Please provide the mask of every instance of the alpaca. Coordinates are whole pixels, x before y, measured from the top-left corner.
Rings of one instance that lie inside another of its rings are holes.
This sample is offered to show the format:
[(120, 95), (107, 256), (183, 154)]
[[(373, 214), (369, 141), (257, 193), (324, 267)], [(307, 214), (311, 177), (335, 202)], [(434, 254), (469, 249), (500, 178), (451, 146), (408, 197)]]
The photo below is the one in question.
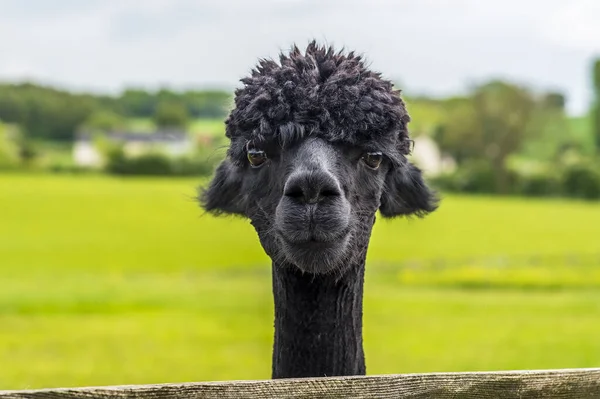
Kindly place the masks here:
[(261, 245), (272, 260), (272, 279), (275, 310), (275, 328), (272, 363), (272, 378), (364, 375), (366, 371), (362, 339), (362, 303), (366, 253), (377, 209), (386, 218), (404, 215), (423, 216), (438, 207), (435, 194), (426, 186), (419, 169), (407, 161), (411, 143), (407, 129), (409, 117), (399, 91), (394, 90), (391, 83), (367, 68), (361, 56), (318, 45), (313, 40), (302, 53), (295, 45), (288, 54), (280, 54), (280, 63), (263, 58), (235, 93), (235, 106), (226, 120), (226, 135), (230, 140), (226, 158), (217, 168), (212, 181), (200, 194), (200, 200), (205, 210), (215, 214), (232, 214), (249, 218), (259, 237)]

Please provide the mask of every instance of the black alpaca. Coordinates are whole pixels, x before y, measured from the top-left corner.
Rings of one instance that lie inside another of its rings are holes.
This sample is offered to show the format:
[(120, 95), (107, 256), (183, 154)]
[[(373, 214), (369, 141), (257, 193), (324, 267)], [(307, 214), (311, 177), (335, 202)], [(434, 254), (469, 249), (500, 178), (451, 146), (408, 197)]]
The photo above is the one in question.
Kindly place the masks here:
[(277, 63), (271, 60), (261, 60), (249, 77), (242, 79), (243, 87), (235, 91), (235, 107), (226, 121), (226, 135), (230, 140), (227, 157), (217, 169), (213, 180), (200, 197), (204, 209), (217, 214), (235, 214), (248, 217), (255, 228), (266, 253), (271, 257), (275, 306), (275, 329), (272, 378), (365, 375), (365, 365), (362, 341), (362, 306), (365, 257), (377, 209), (385, 217), (404, 215), (424, 215), (436, 209), (436, 198), (424, 183), (420, 171), (406, 160), (411, 147), (406, 124), (410, 119), (403, 102), (391, 83), (367, 68), (361, 58), (353, 53), (336, 52), (312, 42), (303, 54), (296, 46)]

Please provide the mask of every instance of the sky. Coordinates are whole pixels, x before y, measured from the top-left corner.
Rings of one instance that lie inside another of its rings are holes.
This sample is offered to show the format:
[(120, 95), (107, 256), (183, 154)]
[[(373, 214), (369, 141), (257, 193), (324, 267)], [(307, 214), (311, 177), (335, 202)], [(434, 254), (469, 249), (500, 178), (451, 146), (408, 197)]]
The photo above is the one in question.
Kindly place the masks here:
[(588, 109), (591, 99), (591, 60), (600, 56), (600, 0), (205, 0), (0, 0), (0, 80), (18, 81), (29, 80), (70, 89), (114, 93), (131, 86), (154, 88), (165, 86), (176, 88), (235, 88), (260, 57), (275, 57), (296, 42), (301, 48), (313, 39), (364, 54), (372, 67), (396, 82), (407, 94), (441, 96), (464, 92), (474, 85), (493, 78), (506, 78), (538, 90), (556, 90), (566, 94), (569, 113), (580, 114)]

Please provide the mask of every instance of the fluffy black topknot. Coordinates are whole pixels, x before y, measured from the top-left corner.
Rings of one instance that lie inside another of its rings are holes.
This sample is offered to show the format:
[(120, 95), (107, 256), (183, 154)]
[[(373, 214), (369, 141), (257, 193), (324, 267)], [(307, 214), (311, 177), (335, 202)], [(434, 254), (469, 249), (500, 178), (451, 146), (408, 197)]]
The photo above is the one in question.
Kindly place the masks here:
[(295, 45), (289, 53), (280, 55), (279, 63), (272, 60), (262, 59), (249, 76), (241, 80), (244, 86), (235, 91), (235, 106), (226, 121), (226, 134), (231, 140), (229, 155), (236, 164), (244, 161), (244, 147), (247, 141), (261, 142), (274, 141), (284, 147), (307, 136), (317, 135), (331, 142), (343, 142), (353, 145), (366, 145), (376, 143), (399, 156), (409, 154), (410, 148), (407, 125), (410, 119), (398, 90), (394, 90), (392, 82), (382, 78), (380, 73), (369, 70), (360, 56), (350, 52), (346, 54), (342, 51), (336, 52), (333, 47), (320, 46), (313, 40), (303, 53)]

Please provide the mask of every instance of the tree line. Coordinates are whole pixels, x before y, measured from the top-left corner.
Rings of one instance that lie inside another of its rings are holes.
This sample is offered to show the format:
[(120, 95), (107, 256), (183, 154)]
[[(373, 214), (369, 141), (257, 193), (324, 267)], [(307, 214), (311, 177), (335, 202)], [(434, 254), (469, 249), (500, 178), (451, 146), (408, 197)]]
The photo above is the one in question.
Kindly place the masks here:
[(565, 111), (565, 97), (559, 93), (534, 93), (517, 85), (501, 81), (493, 81), (478, 86), (465, 96), (442, 100), (440, 104), (443, 116), (434, 129), (433, 136), (443, 152), (451, 156), (459, 168), (475, 169), (477, 164), (489, 169), (488, 188), (498, 193), (507, 192), (511, 184), (509, 159), (513, 156), (526, 157), (527, 146), (534, 148), (530, 156), (539, 161), (550, 161), (560, 159), (560, 152), (570, 146), (585, 153), (586, 148), (580, 148), (580, 143), (569, 133), (568, 118)]
[[(409, 126), (413, 136), (426, 135), (435, 140), (443, 154), (454, 161), (456, 168), (435, 178), (438, 185), (444, 189), (463, 192), (500, 193), (517, 193), (532, 195), (562, 195), (574, 193), (583, 197), (600, 197), (600, 58), (592, 64), (590, 79), (595, 97), (588, 114), (577, 127), (565, 111), (566, 99), (562, 93), (533, 91), (522, 85), (506, 81), (494, 80), (474, 86), (464, 95), (445, 98), (405, 97), (413, 120)], [(225, 118), (232, 104), (231, 92), (217, 90), (209, 91), (191, 90), (177, 91), (165, 88), (153, 91), (131, 88), (113, 96), (84, 93), (76, 93), (30, 83), (14, 84), (0, 84), (0, 123), (0, 163), (17, 162), (27, 164), (35, 157), (41, 141), (69, 142), (80, 129), (97, 132), (125, 129), (133, 118), (151, 119), (157, 127), (185, 127), (191, 118)], [(130, 160), (122, 153), (111, 172), (132, 173), (143, 169), (148, 171), (165, 170), (166, 161), (153, 154), (156, 159)], [(186, 163), (169, 169), (172, 174), (194, 173), (200, 168)], [(203, 173), (208, 173), (210, 167), (202, 166)], [(201, 147), (199, 151), (211, 151)]]
[(51, 140), (72, 140), (78, 129), (83, 126), (105, 129), (120, 127), (127, 118), (153, 118), (158, 125), (166, 125), (183, 126), (189, 118), (221, 118), (226, 115), (231, 97), (231, 93), (216, 90), (206, 91), (195, 90), (177, 91), (164, 88), (156, 91), (150, 91), (142, 89), (128, 89), (114, 96), (85, 93), (75, 93), (50, 87), (29, 83), (14, 84), (0, 83), (0, 120), (6, 123), (18, 124), (28, 138)]
[[(590, 125), (575, 125), (575, 119), (568, 116), (565, 110), (566, 98), (559, 92), (536, 93), (522, 86), (502, 81), (492, 81), (475, 87), (465, 96), (439, 100), (437, 104), (441, 113), (439, 120), (434, 126), (432, 135), (444, 153), (452, 157), (456, 164), (456, 168), (435, 178), (436, 184), (446, 190), (461, 192), (513, 194), (536, 196), (567, 196), (592, 199), (600, 198), (600, 121), (598, 108), (600, 101), (600, 84), (597, 91), (598, 96), (590, 111), (589, 117), (578, 118)], [(594, 63), (594, 83), (598, 84), (599, 62)]]

